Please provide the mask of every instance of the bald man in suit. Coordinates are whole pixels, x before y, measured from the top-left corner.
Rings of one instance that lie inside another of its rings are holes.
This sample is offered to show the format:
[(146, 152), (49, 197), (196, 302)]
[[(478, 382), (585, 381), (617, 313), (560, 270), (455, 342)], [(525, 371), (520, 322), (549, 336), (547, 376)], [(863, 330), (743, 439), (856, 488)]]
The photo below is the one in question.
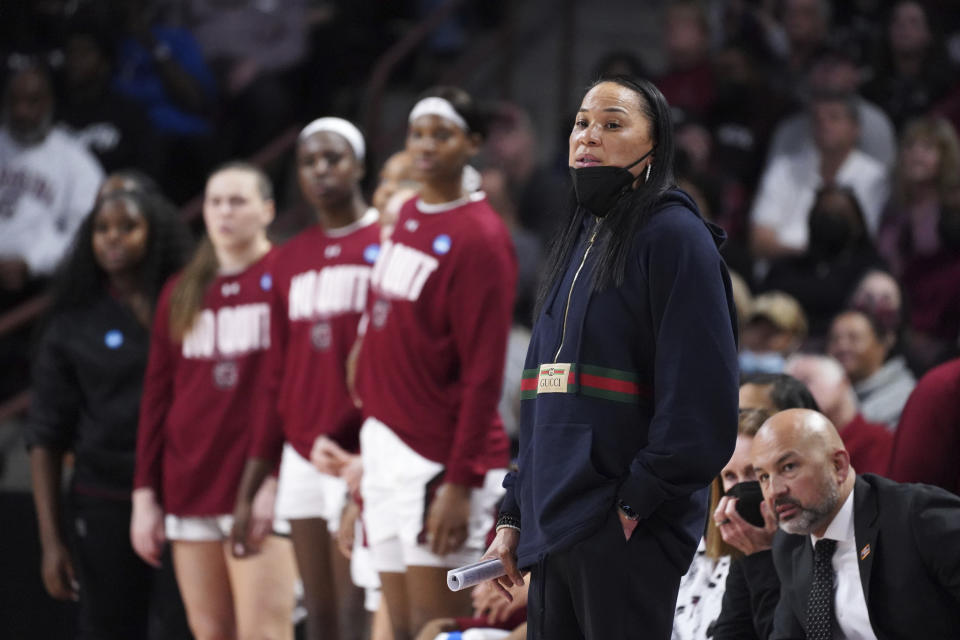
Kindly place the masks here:
[(870, 474), (857, 477), (836, 428), (820, 413), (797, 409), (777, 413), (764, 424), (753, 441), (751, 456), (768, 508), (775, 514), (779, 528), (773, 543), (773, 560), (780, 583), (780, 597), (776, 607), (772, 640), (793, 640), (817, 638), (898, 639), (960, 639), (960, 497), (929, 485), (901, 484)]

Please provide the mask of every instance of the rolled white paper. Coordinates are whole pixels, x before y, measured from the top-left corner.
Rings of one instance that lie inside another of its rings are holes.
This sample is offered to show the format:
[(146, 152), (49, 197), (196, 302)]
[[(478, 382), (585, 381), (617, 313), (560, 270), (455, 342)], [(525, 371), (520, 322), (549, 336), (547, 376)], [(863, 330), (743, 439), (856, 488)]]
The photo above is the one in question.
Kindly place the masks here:
[(449, 589), (455, 592), (475, 585), (485, 581), (505, 575), (506, 571), (501, 560), (492, 558), (458, 568), (449, 570), (447, 574), (447, 584)]

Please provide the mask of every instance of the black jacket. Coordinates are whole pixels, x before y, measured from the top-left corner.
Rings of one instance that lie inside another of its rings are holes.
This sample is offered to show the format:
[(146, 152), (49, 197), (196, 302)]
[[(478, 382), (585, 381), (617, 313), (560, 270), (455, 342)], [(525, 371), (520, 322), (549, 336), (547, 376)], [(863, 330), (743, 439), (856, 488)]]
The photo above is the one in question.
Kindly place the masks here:
[[(861, 579), (871, 623), (878, 640), (955, 640), (960, 637), (960, 497), (938, 488), (919, 484), (900, 484), (872, 474), (857, 477), (854, 493), (854, 521)], [(791, 535), (778, 532), (773, 544), (773, 557), (781, 585), (780, 599), (776, 609), (772, 640), (805, 639), (804, 620), (813, 571), (813, 553), (809, 536)]]
[(52, 319), (43, 336), (33, 367), (33, 390), (30, 414), (25, 435), (28, 446), (41, 446), (60, 451), (72, 450), (75, 454), (74, 488), (106, 497), (129, 498), (132, 484), (139, 406), (149, 344), (149, 331), (139, 323), (128, 308), (105, 292), (87, 306), (59, 313)]
[[(526, 567), (591, 535), (606, 519), (620, 499), (641, 517), (640, 527), (682, 573), (689, 566), (703, 528), (709, 482), (729, 459), (735, 443), (737, 402), (736, 318), (727, 270), (717, 250), (725, 235), (720, 229), (703, 221), (691, 199), (680, 190), (668, 191), (659, 207), (638, 233), (631, 250), (624, 284), (593, 292), (591, 285), (597, 252), (586, 254), (587, 238), (602, 223), (589, 216), (576, 250), (545, 303), (533, 331), (523, 374), (519, 469), (504, 481), (507, 492), (500, 512), (520, 516), (519, 566)], [(562, 379), (564, 393), (537, 393), (538, 386)], [(566, 363), (565, 374), (555, 374), (553, 363)]]

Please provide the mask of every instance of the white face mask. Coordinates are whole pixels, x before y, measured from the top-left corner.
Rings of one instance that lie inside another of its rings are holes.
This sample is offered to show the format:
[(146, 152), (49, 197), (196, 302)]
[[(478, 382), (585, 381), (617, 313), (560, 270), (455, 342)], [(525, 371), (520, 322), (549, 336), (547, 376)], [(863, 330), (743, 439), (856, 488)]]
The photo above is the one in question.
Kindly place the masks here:
[(740, 371), (743, 375), (762, 373), (782, 373), (785, 365), (785, 357), (776, 352), (756, 352), (748, 350), (743, 350), (738, 356)]

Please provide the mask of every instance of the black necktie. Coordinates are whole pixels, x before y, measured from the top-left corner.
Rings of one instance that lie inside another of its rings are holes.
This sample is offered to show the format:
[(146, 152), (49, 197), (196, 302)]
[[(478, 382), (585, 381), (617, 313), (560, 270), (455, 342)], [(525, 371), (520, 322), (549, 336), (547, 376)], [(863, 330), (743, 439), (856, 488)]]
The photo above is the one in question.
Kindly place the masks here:
[(808, 602), (806, 633), (807, 640), (832, 640), (833, 636), (834, 602), (834, 571), (832, 565), (832, 559), (837, 542), (830, 539), (822, 539), (815, 544), (814, 559), (813, 580)]

